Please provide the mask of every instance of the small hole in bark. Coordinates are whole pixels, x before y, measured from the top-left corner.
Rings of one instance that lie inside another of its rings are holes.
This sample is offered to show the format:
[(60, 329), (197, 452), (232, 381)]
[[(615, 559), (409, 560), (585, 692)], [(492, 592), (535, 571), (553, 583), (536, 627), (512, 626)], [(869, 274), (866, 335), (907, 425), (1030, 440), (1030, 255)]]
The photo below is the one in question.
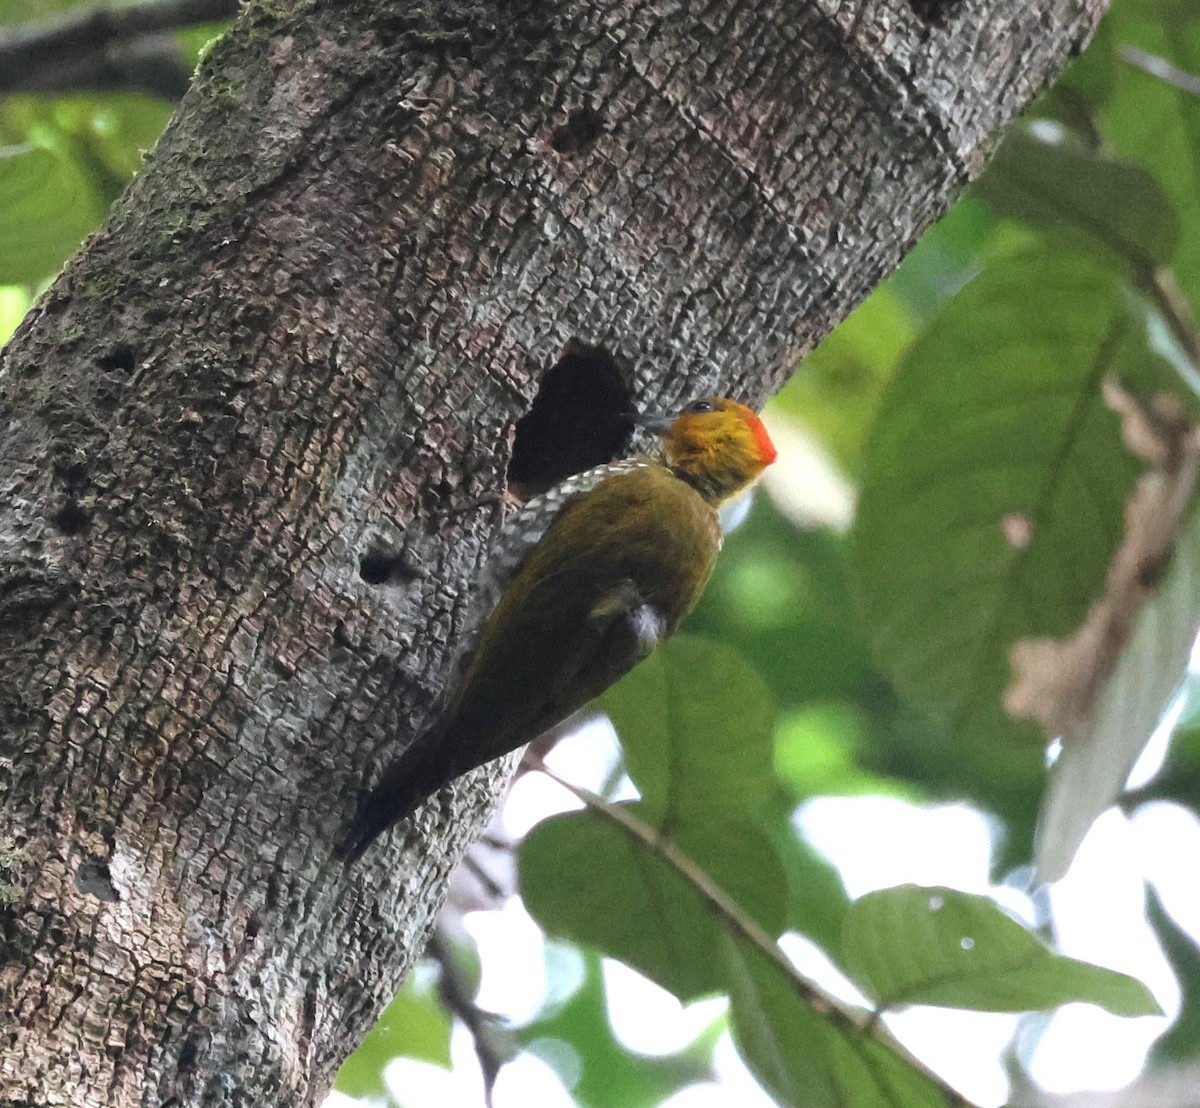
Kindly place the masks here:
[(70, 536), (78, 535), (87, 529), (89, 520), (87, 515), (76, 500), (72, 498), (66, 501), (53, 517), (53, 524), (60, 533)]
[(402, 555), (373, 548), (361, 557), (359, 565), (359, 576), (368, 585), (382, 585), (393, 586), (406, 584), (414, 579), (416, 574), (406, 561)]
[(133, 350), (127, 346), (121, 345), (100, 356), (97, 360), (97, 366), (106, 372), (114, 372), (127, 373), (132, 371), (137, 363)]
[(61, 460), (54, 465), (57, 472), (66, 487), (72, 489), (78, 489), (84, 484), (87, 473), (87, 468), (82, 462), (76, 461), (70, 462)]
[(179, 1070), (190, 1070), (194, 1065), (197, 1059), (198, 1053), (198, 1046), (195, 1038), (188, 1038), (182, 1043), (177, 1060), (176, 1065)]
[(940, 25), (951, 10), (958, 4), (960, 0), (909, 0), (910, 5), (915, 14), (926, 23), (932, 25)]
[(569, 156), (581, 152), (593, 144), (603, 131), (603, 121), (598, 113), (586, 106), (572, 112), (564, 124), (556, 128), (551, 138), (551, 146), (558, 153)]
[(630, 417), (633, 407), (628, 368), (621, 365), (613, 355), (600, 348), (574, 342), (545, 375), (529, 412), (518, 421), (508, 473), (510, 492), (525, 498), (541, 493), (571, 475), (622, 456), (632, 439), (633, 427)]
[(75, 882), (79, 890), (104, 902), (118, 902), (120, 898), (119, 894), (112, 884), (109, 870), (106, 862), (98, 859), (83, 861), (75, 876)]

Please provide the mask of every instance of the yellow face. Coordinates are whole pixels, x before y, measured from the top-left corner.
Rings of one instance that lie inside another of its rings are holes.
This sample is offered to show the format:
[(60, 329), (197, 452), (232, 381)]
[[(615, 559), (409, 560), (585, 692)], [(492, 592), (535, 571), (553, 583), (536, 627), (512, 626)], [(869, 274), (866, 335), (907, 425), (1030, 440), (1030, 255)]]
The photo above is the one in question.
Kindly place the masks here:
[(669, 459), (697, 455), (707, 455), (715, 460), (722, 456), (732, 456), (759, 472), (775, 460), (776, 452), (764, 425), (753, 410), (729, 398), (709, 397), (693, 401), (677, 416), (664, 436), (664, 443)]
[(752, 482), (775, 460), (776, 452), (764, 425), (753, 410), (729, 398), (709, 397), (693, 401), (678, 415), (664, 435), (663, 442), (668, 465), (717, 503), (734, 496)]

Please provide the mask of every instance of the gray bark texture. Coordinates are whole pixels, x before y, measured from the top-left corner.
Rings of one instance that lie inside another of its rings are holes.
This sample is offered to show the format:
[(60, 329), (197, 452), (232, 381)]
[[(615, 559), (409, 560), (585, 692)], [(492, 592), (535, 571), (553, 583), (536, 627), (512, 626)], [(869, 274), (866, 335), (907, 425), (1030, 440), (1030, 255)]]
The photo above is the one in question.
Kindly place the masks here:
[[(1094, 0), (641, 0), (257, 0), (213, 49), (143, 172), (20, 328), (0, 366), (0, 1035), (0, 1093), (6, 1106), (305, 1105), (319, 1101), (341, 1062), (420, 952), (452, 871), (504, 786), (509, 765), (488, 767), (450, 788), (347, 873), (330, 855), (362, 789), (428, 718), (463, 624), (472, 581), (504, 513), (495, 499), (514, 481), (526, 490), (628, 449), (621, 409), (661, 410), (713, 389), (758, 403), (898, 260), (980, 166), (1000, 130), (1087, 40), (1104, 4)], [(523, 423), (520, 474), (508, 470), (516, 425), (545, 384), (539, 417)]]

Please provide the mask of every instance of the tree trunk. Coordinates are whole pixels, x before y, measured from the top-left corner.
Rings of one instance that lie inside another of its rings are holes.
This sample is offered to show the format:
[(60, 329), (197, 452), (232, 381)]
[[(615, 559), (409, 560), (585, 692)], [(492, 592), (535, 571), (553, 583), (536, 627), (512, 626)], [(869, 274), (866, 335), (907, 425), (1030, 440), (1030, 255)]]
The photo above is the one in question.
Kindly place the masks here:
[(759, 402), (899, 258), (979, 166), (999, 130), (1087, 39), (1102, 0), (969, 0), (908, 6), (903, 0), (515, 1), (258, 0), (205, 60), (173, 123), (106, 224), (42, 299), (4, 354), (0, 403), (0, 725), (7, 782), (0, 832), (2, 1092), (6, 1105), (311, 1105), (421, 949), (450, 873), (505, 783), (508, 766), (488, 767), (455, 786), (346, 873), (330, 854), (362, 788), (428, 718), (508, 481), (526, 492), (629, 448), (622, 409), (661, 409), (711, 389)]

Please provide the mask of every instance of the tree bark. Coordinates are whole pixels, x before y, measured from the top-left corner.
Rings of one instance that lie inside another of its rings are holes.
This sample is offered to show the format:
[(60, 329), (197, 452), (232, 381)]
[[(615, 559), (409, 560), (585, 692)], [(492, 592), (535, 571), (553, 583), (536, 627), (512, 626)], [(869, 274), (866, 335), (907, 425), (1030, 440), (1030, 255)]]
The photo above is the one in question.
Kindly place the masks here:
[(259, 0), (213, 50), (142, 173), (22, 326), (0, 369), (0, 728), (6, 782), (0, 825), (4, 1102), (14, 1106), (312, 1104), (421, 949), (453, 868), (505, 783), (508, 766), (488, 767), (453, 787), (347, 873), (330, 855), (360, 790), (427, 719), (464, 617), (471, 582), (498, 521), (515, 426), (546, 382), (537, 416), (521, 424), (519, 484), (525, 491), (626, 449), (621, 408), (661, 409), (711, 389), (759, 402), (901, 256), (982, 162), (998, 131), (1090, 35), (1102, 0), (974, 0), (910, 6), (902, 0), (515, 0), (511, 3)]

